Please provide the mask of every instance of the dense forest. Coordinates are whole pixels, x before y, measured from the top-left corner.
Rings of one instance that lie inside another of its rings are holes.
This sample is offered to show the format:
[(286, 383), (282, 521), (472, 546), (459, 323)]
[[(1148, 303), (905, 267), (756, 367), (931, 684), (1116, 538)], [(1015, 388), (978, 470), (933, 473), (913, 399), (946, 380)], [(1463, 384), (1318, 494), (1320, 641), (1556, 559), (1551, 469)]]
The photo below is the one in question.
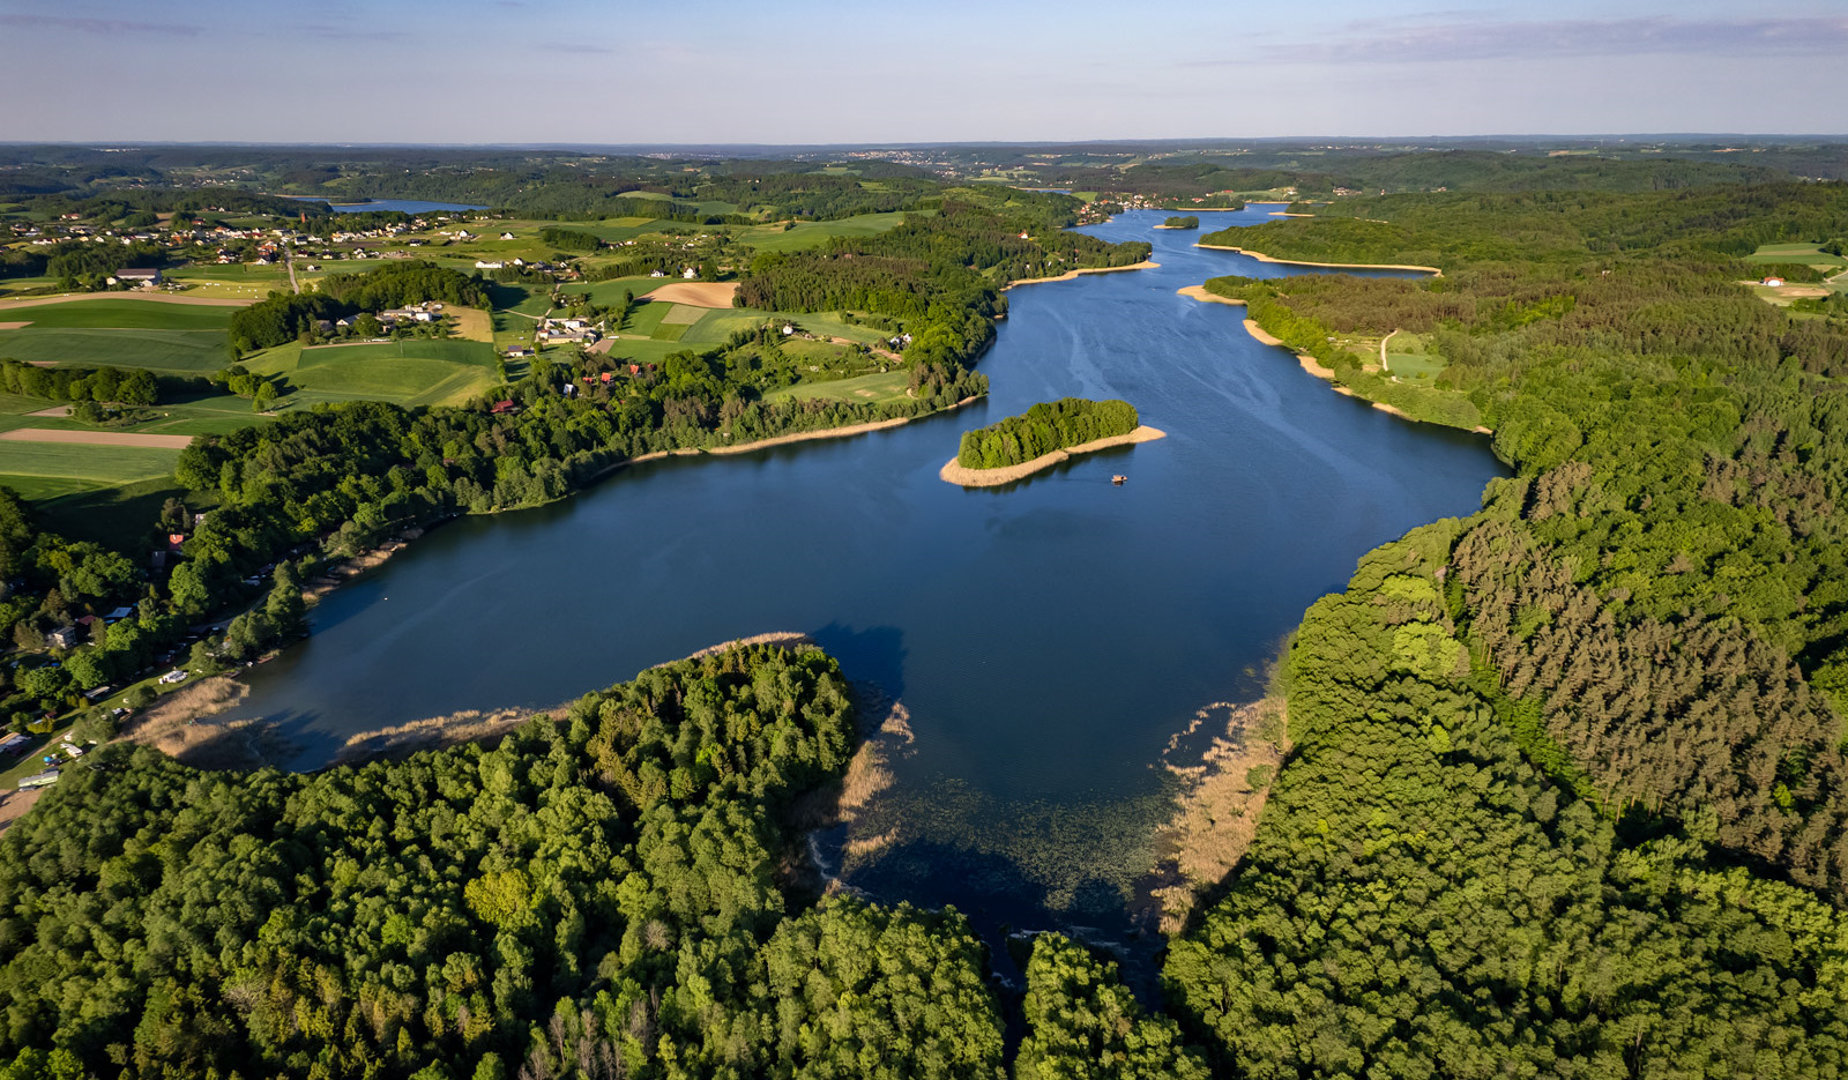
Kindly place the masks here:
[(1133, 432), (1139, 424), (1136, 408), (1122, 400), (1096, 401), (1069, 397), (1053, 402), (1036, 403), (1023, 414), (1007, 418), (983, 428), (962, 433), (956, 463), (970, 469), (989, 469), (1017, 465), (1061, 449)]
[[(1493, 484), (1481, 514), (1430, 526), (1368, 556), (1347, 591), (1312, 608), (1288, 651), (1284, 675), (1295, 751), (1272, 792), (1256, 841), (1218, 903), (1174, 947), (1166, 975), (1185, 1022), (1233, 1075), (1837, 1075), (1848, 1061), (1848, 779), (1842, 756), (1848, 701), (1848, 569), (1842, 558), (1848, 471), (1848, 323), (1793, 318), (1751, 295), (1733, 256), (1766, 241), (1838, 235), (1848, 223), (1848, 196), (1830, 184), (1621, 196), (1393, 197), (1341, 206), (1341, 218), (1281, 222), (1215, 236), (1281, 258), (1437, 263), (1445, 275), (1416, 281), (1326, 276), (1212, 282), (1272, 335), (1334, 367), (1338, 381), (1428, 419), (1487, 426), (1518, 478)], [(1337, 347), (1340, 335), (1423, 333), (1445, 366), (1430, 385), (1407, 385)]]

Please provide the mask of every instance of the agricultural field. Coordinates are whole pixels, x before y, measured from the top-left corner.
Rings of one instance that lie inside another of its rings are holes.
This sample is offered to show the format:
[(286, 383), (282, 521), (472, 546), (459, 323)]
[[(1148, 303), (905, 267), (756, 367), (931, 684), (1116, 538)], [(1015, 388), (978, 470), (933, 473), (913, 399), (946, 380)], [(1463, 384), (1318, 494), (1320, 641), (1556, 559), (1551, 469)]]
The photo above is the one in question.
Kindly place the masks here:
[(283, 376), (293, 390), (281, 400), (282, 407), (299, 408), (321, 402), (376, 400), (403, 405), (459, 404), (497, 384), (496, 357), (492, 346), (484, 342), (444, 339), (372, 344), (334, 345), (305, 348), (294, 343), (267, 350), (244, 363), (253, 373)]
[(767, 392), (763, 397), (768, 401), (784, 399), (825, 399), (861, 403), (876, 404), (906, 399), (911, 374), (906, 369), (831, 381), (804, 383)]
[[(166, 273), (167, 280), (187, 286), (183, 295), (189, 296), (257, 301), (274, 291), (290, 291), (287, 266), (279, 263), (268, 267), (249, 264), (211, 265), (179, 268)], [(311, 276), (298, 269), (298, 278), (306, 282)]]
[[(228, 362), (225, 333), (221, 330), (189, 330), (32, 327), (0, 331), (0, 356), (36, 363), (145, 368), (153, 371), (200, 375), (221, 370)], [(3, 313), (17, 316), (23, 308)]]
[(35, 328), (92, 329), (224, 330), (236, 308), (226, 306), (183, 304), (166, 301), (105, 294), (93, 299), (15, 306), (0, 309), (0, 322), (28, 322)]
[(1848, 258), (1821, 252), (1819, 244), (1809, 243), (1762, 244), (1753, 254), (1745, 257), (1746, 262), (1769, 266), (1794, 264), (1811, 266), (1821, 269), (1848, 267)]
[(867, 236), (885, 232), (902, 224), (909, 213), (932, 217), (936, 210), (923, 210), (868, 214), (832, 221), (800, 222), (787, 229), (781, 224), (741, 227), (729, 227), (726, 231), (735, 239), (760, 251), (785, 252), (818, 247), (835, 238)]

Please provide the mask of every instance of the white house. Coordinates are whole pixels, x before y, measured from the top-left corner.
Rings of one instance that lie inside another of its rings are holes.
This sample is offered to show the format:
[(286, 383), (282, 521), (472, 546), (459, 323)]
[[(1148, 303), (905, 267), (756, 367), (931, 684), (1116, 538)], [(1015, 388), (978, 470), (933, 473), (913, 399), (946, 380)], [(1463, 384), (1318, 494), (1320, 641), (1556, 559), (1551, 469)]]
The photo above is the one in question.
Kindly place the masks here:
[(477, 260), (474, 266), (478, 269), (501, 269), (506, 265), (504, 261), (500, 260)]
[(697, 269), (690, 267), (683, 268), (682, 275), (682, 279), (691, 280), (697, 278), (698, 274)]

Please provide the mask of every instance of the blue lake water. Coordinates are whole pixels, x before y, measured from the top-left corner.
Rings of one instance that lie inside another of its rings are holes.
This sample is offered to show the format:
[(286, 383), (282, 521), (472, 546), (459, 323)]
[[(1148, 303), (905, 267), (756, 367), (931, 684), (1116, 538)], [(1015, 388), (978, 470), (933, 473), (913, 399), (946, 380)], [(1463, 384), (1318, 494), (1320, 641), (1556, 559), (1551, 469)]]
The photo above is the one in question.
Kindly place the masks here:
[[(301, 749), (295, 767), (317, 767), (353, 732), (467, 708), (553, 704), (716, 642), (772, 630), (807, 631), (838, 657), (851, 678), (874, 681), (909, 710), (915, 743), (858, 839), (891, 831), (887, 846), (857, 859), (827, 848), (848, 882), (883, 898), (958, 905), (987, 929), (1082, 924), (1111, 937), (1133, 926), (1126, 894), (1170, 794), (1160, 752), (1204, 705), (1256, 696), (1260, 670), (1315, 597), (1342, 587), (1361, 553), (1424, 522), (1475, 510), (1485, 481), (1504, 472), (1481, 437), (1401, 420), (1331, 391), (1280, 348), (1262, 346), (1242, 330), (1243, 309), (1184, 299), (1175, 290), (1227, 272), (1267, 278), (1304, 270), (1192, 247), (1200, 232), (1156, 230), (1166, 212), (1131, 212), (1085, 231), (1110, 240), (1149, 240), (1160, 268), (1016, 288), (996, 343), (979, 365), (992, 381), (987, 401), (896, 429), (724, 458), (663, 460), (634, 467), (558, 506), (446, 525), (315, 609), (313, 637), (253, 673), (244, 715), (269, 716)], [(1127, 399), (1168, 439), (1083, 457), (1009, 488), (964, 491), (937, 478), (964, 431), (1064, 395)], [(1263, 223), (1268, 207), (1210, 215), (1213, 226)]]

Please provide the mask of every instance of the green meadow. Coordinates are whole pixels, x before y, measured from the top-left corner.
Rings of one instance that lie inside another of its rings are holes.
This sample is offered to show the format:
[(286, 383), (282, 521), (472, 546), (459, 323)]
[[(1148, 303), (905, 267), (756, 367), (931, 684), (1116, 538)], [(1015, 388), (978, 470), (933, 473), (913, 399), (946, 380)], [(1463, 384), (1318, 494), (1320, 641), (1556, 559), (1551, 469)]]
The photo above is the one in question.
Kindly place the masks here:
[(1848, 258), (1820, 252), (1820, 245), (1811, 243), (1762, 244), (1753, 254), (1745, 257), (1746, 262), (1764, 265), (1781, 265), (1793, 264), (1814, 266), (1819, 268), (1832, 267), (1848, 267)]
[(36, 325), (21, 329), (0, 331), (0, 355), (27, 362), (132, 368), (196, 375), (214, 372), (229, 364), (223, 330), (120, 329), (43, 327)]
[(1430, 381), (1447, 366), (1442, 358), (1429, 350), (1428, 343), (1419, 335), (1399, 331), (1391, 336), (1387, 344), (1387, 368), (1393, 377), (1403, 380)]
[(180, 304), (149, 299), (107, 297), (99, 299), (15, 307), (0, 311), (0, 321), (29, 321), (34, 329), (97, 329), (224, 330), (236, 308)]
[(487, 343), (457, 340), (421, 340), (401, 342), (304, 348), (298, 344), (278, 346), (245, 362), (251, 372), (283, 376), (294, 390), (282, 400), (287, 407), (301, 407), (319, 402), (378, 400), (404, 405), (458, 404), (490, 388), (497, 383), (495, 349)]
[(803, 383), (770, 391), (764, 394), (765, 401), (785, 399), (824, 399), (851, 402), (877, 404), (906, 398), (911, 374), (907, 370), (898, 370), (824, 382)]
[(761, 251), (785, 252), (817, 247), (837, 237), (859, 237), (883, 233), (903, 223), (908, 214), (935, 215), (934, 210), (866, 214), (832, 221), (799, 222), (788, 228), (780, 224), (729, 227), (727, 231), (731, 236)]

